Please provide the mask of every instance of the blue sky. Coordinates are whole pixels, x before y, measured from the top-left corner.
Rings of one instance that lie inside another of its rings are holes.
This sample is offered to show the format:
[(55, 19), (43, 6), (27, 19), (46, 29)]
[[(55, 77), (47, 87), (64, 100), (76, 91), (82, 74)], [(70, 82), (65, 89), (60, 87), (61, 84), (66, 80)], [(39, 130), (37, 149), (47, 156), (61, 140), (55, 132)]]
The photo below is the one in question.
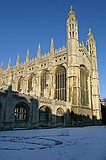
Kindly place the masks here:
[(18, 54), (20, 52), (21, 62), (25, 62), (26, 51), (29, 47), (31, 54), (31, 58), (36, 57), (38, 44), (41, 43), (41, 50), (43, 54), (48, 52), (50, 47), (50, 41), (53, 36), (55, 44), (55, 49), (60, 48), (58, 47), (66, 46), (66, 22), (68, 13), (71, 5), (73, 6), (77, 16), (79, 27), (79, 42), (84, 41), (85, 45), (86, 43), (89, 26), (91, 28), (95, 38), (97, 45), (97, 51), (98, 65), (100, 85), (100, 98), (106, 97), (106, 51), (105, 53), (106, 47), (106, 8), (105, 10), (106, 4), (106, 0), (88, 0), (90, 1), (84, 0), (0, 0), (0, 65), (4, 60), (5, 67), (6, 69), (9, 57), (12, 59), (12, 66), (14, 66)]

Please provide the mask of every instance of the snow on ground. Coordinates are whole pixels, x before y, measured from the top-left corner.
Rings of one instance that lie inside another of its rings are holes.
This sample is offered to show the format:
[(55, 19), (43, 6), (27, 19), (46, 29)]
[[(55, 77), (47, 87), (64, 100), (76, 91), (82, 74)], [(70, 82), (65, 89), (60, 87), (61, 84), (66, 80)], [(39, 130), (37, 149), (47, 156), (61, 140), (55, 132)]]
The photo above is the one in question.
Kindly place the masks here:
[(106, 128), (105, 126), (101, 126), (99, 127), (93, 127), (73, 128), (66, 128), (48, 129), (28, 130), (7, 131), (1, 131), (0, 134), (0, 160), (106, 160)]

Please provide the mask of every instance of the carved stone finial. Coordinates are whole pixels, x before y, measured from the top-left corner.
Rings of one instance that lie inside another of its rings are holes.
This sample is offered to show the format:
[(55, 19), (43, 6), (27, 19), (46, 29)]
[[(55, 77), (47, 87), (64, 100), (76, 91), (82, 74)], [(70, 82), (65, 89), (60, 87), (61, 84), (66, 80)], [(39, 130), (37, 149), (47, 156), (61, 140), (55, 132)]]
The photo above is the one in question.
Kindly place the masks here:
[(40, 43), (39, 43), (38, 47), (37, 58), (40, 59), (41, 54)]
[(29, 62), (30, 56), (30, 51), (31, 50), (27, 49), (26, 60), (26, 62)]
[(72, 6), (70, 7), (70, 11), (68, 15), (70, 17), (71, 16), (75, 16), (76, 18), (76, 15)]
[(89, 28), (88, 33), (88, 38), (94, 39), (94, 36), (92, 32), (91, 28)]
[(54, 54), (54, 39), (52, 37), (51, 41), (50, 52), (52, 54)]
[(9, 58), (8, 65), (8, 69), (12, 68), (11, 67), (11, 58)]
[(73, 6), (71, 6), (70, 9), (70, 11), (73, 10)]
[(89, 28), (88, 33), (89, 36), (92, 32), (91, 28)]
[(81, 45), (84, 47), (84, 42), (82, 41)]
[(16, 66), (20, 65), (20, 54), (18, 54), (16, 62)]
[(72, 5), (70, 8), (70, 13), (74, 13), (75, 15), (74, 10)]

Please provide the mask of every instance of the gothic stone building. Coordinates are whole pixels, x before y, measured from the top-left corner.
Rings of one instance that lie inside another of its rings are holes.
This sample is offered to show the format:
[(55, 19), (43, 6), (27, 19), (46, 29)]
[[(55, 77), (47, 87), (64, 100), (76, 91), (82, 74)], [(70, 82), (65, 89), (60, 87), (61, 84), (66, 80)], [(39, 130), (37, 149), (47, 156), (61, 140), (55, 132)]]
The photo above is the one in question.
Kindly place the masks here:
[(90, 125), (98, 122), (101, 118), (100, 100), (99, 89), (98, 69), (97, 64), (96, 47), (96, 43), (91, 29), (89, 29), (87, 40), (87, 46), (85, 47), (83, 42), (79, 44), (78, 35), (78, 22), (76, 18), (76, 14), (71, 6), (68, 16), (67, 23), (67, 43), (66, 48), (64, 47), (54, 50), (54, 39), (51, 40), (50, 52), (46, 55), (41, 55), (40, 44), (38, 47), (37, 58), (30, 60), (30, 53), (27, 49), (26, 61), (20, 65), (20, 55), (18, 55), (16, 62), (16, 66), (12, 67), (10, 59), (8, 63), (8, 67), (5, 71), (3, 68), (3, 62), (0, 69), (0, 127), (2, 129), (25, 128), (49, 127), (63, 126)]

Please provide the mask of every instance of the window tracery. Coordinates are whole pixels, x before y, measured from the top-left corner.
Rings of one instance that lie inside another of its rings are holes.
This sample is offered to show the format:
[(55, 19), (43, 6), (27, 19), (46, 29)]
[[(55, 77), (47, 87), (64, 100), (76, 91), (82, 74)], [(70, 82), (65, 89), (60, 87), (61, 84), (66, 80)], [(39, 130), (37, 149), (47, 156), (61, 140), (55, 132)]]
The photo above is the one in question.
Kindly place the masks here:
[(46, 72), (44, 72), (41, 77), (41, 96), (43, 97), (44, 96), (44, 92), (46, 88)]
[(15, 120), (27, 120), (27, 107), (23, 105), (18, 105), (20, 106), (15, 107)]
[(86, 66), (81, 66), (80, 69), (80, 80), (81, 94), (81, 105), (87, 106), (89, 102), (88, 89), (88, 75), (89, 77), (88, 70), (84, 67)]
[(57, 68), (55, 76), (55, 83), (56, 81), (55, 85), (56, 83), (55, 92), (55, 99), (62, 100), (66, 101), (66, 69), (63, 67), (61, 66)]
[(33, 90), (33, 75), (31, 75), (28, 80), (28, 93)]

